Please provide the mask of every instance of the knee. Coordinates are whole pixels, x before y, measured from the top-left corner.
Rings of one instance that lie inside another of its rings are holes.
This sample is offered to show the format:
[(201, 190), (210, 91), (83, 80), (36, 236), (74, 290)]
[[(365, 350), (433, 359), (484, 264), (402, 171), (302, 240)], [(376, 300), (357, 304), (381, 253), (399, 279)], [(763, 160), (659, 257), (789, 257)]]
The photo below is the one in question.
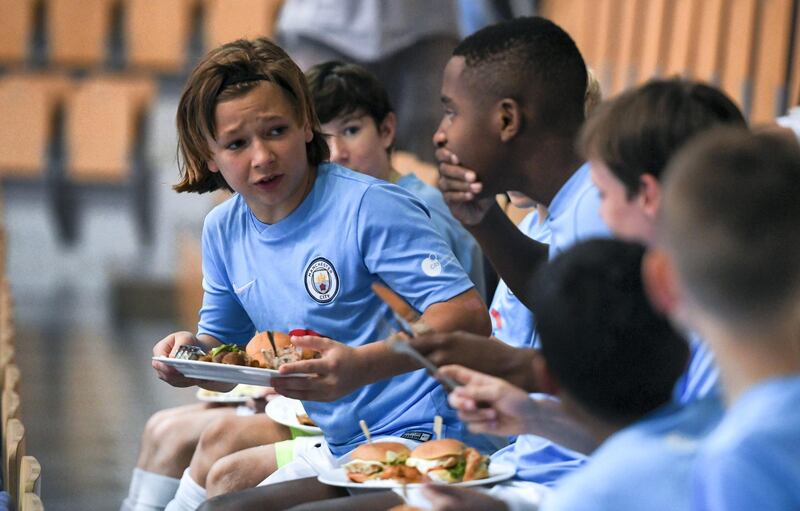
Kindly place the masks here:
[(156, 412), (148, 421), (145, 427), (142, 440), (142, 454), (139, 465), (143, 468), (150, 471), (172, 475), (179, 473), (187, 466), (197, 444), (198, 438), (188, 433), (184, 421), (192, 419), (160, 412)]
[(236, 429), (238, 416), (223, 416), (210, 423), (203, 431), (200, 437), (198, 448), (201, 456), (206, 455), (221, 456), (238, 450), (235, 443), (237, 435), (233, 433)]
[(147, 446), (157, 442), (166, 429), (168, 420), (172, 415), (172, 410), (160, 410), (150, 416), (146, 423), (142, 437), (142, 442), (143, 446)]
[(237, 484), (238, 479), (237, 474), (237, 462), (229, 457), (224, 457), (214, 462), (206, 478), (206, 487), (209, 498), (214, 496), (221, 495), (241, 489), (241, 484)]

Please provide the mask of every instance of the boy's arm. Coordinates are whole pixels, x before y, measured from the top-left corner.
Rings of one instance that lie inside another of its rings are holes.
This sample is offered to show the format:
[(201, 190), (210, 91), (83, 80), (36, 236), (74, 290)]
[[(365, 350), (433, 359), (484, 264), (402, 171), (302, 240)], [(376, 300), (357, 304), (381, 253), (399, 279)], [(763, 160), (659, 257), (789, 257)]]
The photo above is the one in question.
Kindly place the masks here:
[[(339, 342), (317, 337), (306, 336), (292, 339), (296, 346), (318, 350), (324, 355), (320, 358), (282, 365), (280, 369), (281, 374), (302, 373), (315, 373), (317, 378), (273, 378), (273, 386), (277, 392), (288, 397), (320, 401), (333, 401), (367, 384), (421, 368), (413, 359), (406, 355), (394, 352), (382, 340), (357, 347), (351, 347)], [(473, 288), (447, 301), (433, 304), (423, 313), (422, 320), (435, 329), (446, 329), (450, 328), (476, 330), (482, 333), (489, 332), (491, 327), (486, 308), (477, 292)], [(474, 336), (488, 342), (489, 338)]]
[(497, 272), (518, 299), (529, 308), (527, 292), (531, 288), (535, 273), (542, 264), (546, 263), (548, 257), (549, 245), (534, 240), (525, 235), (508, 217), (495, 201), (479, 224), (466, 227), (475, 238)]
[(438, 332), (464, 331), (487, 336), (491, 333), (491, 324), (486, 305), (474, 287), (446, 301), (432, 304), (425, 310), (420, 319), (427, 326)]
[(549, 246), (528, 237), (522, 233), (501, 209), (493, 197), (479, 197), (483, 185), (477, 181), (476, 173), (457, 164), (442, 162), (439, 166), (440, 177), (439, 187), (453, 214), (475, 238), (499, 275), (524, 305), (528, 306), (526, 292), (530, 286), (536, 271), (548, 258)]

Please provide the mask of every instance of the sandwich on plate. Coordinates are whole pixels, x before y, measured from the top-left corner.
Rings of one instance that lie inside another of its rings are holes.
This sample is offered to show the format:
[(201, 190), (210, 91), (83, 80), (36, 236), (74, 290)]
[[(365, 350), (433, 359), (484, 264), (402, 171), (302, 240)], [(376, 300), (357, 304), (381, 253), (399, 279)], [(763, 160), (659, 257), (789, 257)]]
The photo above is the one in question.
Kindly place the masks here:
[(414, 449), (408, 457), (406, 464), (417, 469), (422, 475), (435, 482), (453, 483), (488, 478), (488, 472), (489, 458), (480, 454), (476, 449), (469, 447), (455, 439), (439, 439), (423, 443)]
[(405, 465), (411, 451), (404, 444), (396, 442), (374, 442), (361, 445), (352, 451), (351, 461), (343, 465), (347, 477), (352, 481), (360, 483), (370, 480), (384, 480), (391, 479), (404, 484), (422, 482), (422, 475), (415, 469)]

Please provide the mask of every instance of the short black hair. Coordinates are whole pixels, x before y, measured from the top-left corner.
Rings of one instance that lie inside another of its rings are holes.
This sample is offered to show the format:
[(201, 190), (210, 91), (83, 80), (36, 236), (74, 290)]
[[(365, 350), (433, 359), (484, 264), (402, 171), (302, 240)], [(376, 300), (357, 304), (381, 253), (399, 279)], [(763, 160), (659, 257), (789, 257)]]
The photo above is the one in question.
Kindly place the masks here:
[(537, 275), (531, 298), (545, 360), (554, 378), (588, 413), (613, 422), (631, 422), (670, 401), (677, 380), (687, 367), (689, 351), (687, 342), (670, 324), (667, 319), (653, 309), (644, 291), (641, 268), (645, 248), (640, 244), (610, 239), (594, 239), (577, 244), (541, 268)]
[(746, 122), (741, 112), (734, 102), (721, 90), (700, 82), (676, 78), (653, 80), (635, 89), (630, 90), (599, 106), (583, 126), (579, 140), (579, 150), (587, 158), (599, 158), (624, 185), (629, 199), (640, 192), (640, 176), (646, 173), (659, 179), (670, 158), (692, 137), (714, 126), (721, 125), (744, 127)]
[(351, 63), (345, 63), (338, 61), (329, 61), (314, 66), (306, 72), (306, 76), (314, 105), (321, 124), (327, 123), (339, 117), (361, 111), (372, 117), (378, 127), (393, 110), (387, 91), (376, 76), (360, 65)]
[(755, 327), (788, 314), (797, 314), (797, 305), (800, 298), (800, 229), (797, 224), (800, 217), (800, 147), (794, 139), (771, 133), (752, 133), (745, 129), (715, 128), (691, 141), (670, 163), (666, 172), (664, 191), (665, 206), (659, 214), (659, 237), (673, 256), (681, 280), (697, 306), (717, 318), (737, 327)]
[(535, 110), (536, 122), (549, 129), (575, 131), (583, 120), (587, 77), (585, 62), (572, 38), (560, 27), (551, 21), (541, 17), (520, 17), (488, 26), (465, 38), (454, 50), (453, 55), (463, 57), (471, 85), (497, 98), (508, 97), (524, 103), (532, 102)]

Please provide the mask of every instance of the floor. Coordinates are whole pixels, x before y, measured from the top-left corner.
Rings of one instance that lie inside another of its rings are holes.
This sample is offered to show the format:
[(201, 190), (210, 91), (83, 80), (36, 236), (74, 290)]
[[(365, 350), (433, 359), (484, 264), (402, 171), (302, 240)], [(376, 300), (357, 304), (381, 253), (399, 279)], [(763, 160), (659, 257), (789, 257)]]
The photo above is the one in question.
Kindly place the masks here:
[(77, 193), (79, 235), (73, 245), (62, 244), (50, 204), (52, 198), (41, 183), (2, 183), (3, 219), (8, 236), (7, 269), (15, 302), (17, 361), (22, 372), (21, 395), (23, 421), (27, 430), (27, 450), (43, 464), (42, 497), (47, 510), (116, 510), (127, 492), (130, 475), (138, 453), (138, 441), (147, 418), (157, 409), (193, 401), (193, 389), (173, 389), (156, 378), (150, 366), (152, 344), (178, 328), (172, 283), (180, 264), (176, 256), (176, 239), (187, 232), (196, 235), (212, 199), (205, 197), (178, 195), (169, 188), (176, 178), (173, 124), (177, 96), (165, 90), (152, 112), (148, 130), (147, 157), (153, 173), (152, 203), (155, 227), (152, 242), (143, 244), (128, 196), (118, 190), (86, 189)]

